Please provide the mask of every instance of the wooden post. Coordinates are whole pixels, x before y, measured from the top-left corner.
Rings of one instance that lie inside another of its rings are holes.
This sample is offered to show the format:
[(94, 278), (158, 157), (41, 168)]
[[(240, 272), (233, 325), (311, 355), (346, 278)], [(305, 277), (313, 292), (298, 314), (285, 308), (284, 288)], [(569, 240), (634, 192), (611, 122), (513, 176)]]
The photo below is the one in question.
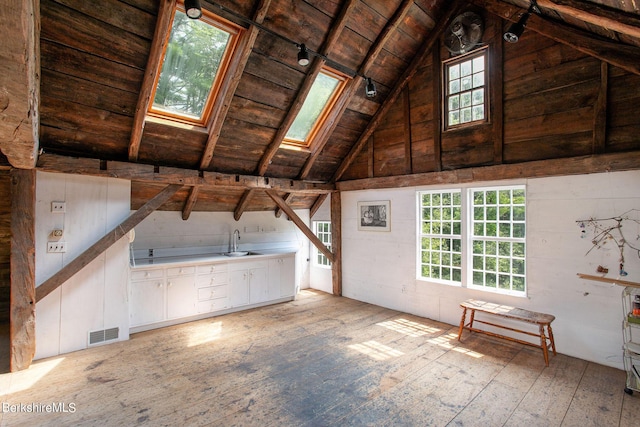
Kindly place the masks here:
[(332, 272), (333, 294), (338, 296), (342, 296), (342, 262), (341, 255), (342, 251), (341, 244), (341, 192), (333, 192), (331, 195), (331, 218), (332, 230), (331, 234), (332, 242), (332, 250), (334, 257), (332, 261)]
[(35, 310), (36, 306), (35, 275), (35, 190), (36, 174), (35, 169), (11, 169), (11, 249), (10, 274), (11, 278), (10, 319), (10, 371), (15, 372), (29, 367), (35, 354)]

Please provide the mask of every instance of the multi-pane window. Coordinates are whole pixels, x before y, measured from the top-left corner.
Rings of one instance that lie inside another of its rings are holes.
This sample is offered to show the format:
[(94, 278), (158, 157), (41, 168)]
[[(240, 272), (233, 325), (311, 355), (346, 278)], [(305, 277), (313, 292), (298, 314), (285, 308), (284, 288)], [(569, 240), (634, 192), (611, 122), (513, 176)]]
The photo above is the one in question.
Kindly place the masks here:
[(304, 147), (309, 147), (317, 131), (326, 118), (345, 85), (347, 80), (345, 76), (327, 68), (323, 68), (317, 76), (302, 106), (284, 139), (285, 144)]
[(471, 222), (471, 243), (473, 255), (471, 286), (477, 286), (519, 292), (525, 292), (525, 189), (521, 187), (507, 188), (475, 189), (471, 193), (473, 214)]
[[(315, 221), (314, 224), (315, 234), (324, 245), (331, 251), (331, 221)], [(330, 260), (321, 252), (315, 249), (316, 253), (315, 259), (316, 261), (316, 265), (325, 266), (331, 266)]]
[(461, 227), (462, 223), (461, 204), (461, 191), (445, 191), (443, 192), (426, 192), (421, 194), (421, 241), (420, 264), (422, 277), (455, 282), (461, 282), (462, 274), (461, 256), (462, 252), (461, 241)]
[(175, 10), (171, 29), (154, 86), (149, 113), (153, 115), (198, 125), (205, 125), (209, 114), (237, 42), (240, 28), (204, 10), (201, 18), (197, 20), (191, 19), (186, 16), (183, 5), (179, 3)]
[(472, 122), (487, 121), (487, 107), (486, 74), (487, 62), (486, 48), (466, 56), (448, 61), (444, 64), (445, 88), (445, 119), (447, 128)]
[(418, 278), (516, 295), (526, 295), (526, 191), (524, 186), (505, 187), (475, 188), (419, 192), (419, 244)]

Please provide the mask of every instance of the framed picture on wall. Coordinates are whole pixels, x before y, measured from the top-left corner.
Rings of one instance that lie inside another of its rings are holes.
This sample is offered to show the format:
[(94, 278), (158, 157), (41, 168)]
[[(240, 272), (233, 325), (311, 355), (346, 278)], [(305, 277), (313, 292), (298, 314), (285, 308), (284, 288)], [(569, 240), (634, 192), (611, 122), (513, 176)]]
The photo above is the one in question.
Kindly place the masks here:
[(365, 201), (357, 203), (358, 215), (358, 230), (365, 231), (390, 231), (390, 201)]

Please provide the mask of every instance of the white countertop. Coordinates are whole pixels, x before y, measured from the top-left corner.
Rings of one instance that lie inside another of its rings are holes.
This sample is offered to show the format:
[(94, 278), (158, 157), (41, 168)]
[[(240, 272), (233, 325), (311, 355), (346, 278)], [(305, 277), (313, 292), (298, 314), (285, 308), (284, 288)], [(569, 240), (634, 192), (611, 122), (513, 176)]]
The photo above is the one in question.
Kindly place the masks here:
[(278, 248), (274, 249), (262, 249), (249, 251), (249, 255), (243, 256), (228, 256), (223, 253), (184, 254), (169, 256), (164, 256), (145, 258), (139, 258), (135, 259), (135, 265), (132, 261), (131, 266), (132, 269), (144, 267), (159, 266), (164, 266), (172, 264), (198, 263), (211, 262), (220, 262), (256, 260), (291, 254), (295, 254), (298, 250), (289, 248)]

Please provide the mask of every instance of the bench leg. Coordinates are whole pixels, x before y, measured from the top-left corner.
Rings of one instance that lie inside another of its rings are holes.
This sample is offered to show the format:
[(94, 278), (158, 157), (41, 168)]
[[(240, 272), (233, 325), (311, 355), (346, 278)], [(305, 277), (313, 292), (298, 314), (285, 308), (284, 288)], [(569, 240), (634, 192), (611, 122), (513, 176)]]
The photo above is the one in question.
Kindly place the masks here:
[(550, 324), (548, 324), (547, 327), (548, 334), (549, 338), (552, 348), (553, 354), (556, 355), (556, 349), (553, 334)]
[(463, 307), (462, 315), (459, 328), (458, 341), (462, 340), (461, 339), (461, 336), (463, 331), (464, 325), (466, 318), (466, 314), (467, 308), (465, 307)]
[(549, 365), (549, 358), (547, 344), (544, 329), (544, 325), (539, 325), (540, 336), (541, 342), (541, 346), (543, 353), (545, 364), (548, 368)]

